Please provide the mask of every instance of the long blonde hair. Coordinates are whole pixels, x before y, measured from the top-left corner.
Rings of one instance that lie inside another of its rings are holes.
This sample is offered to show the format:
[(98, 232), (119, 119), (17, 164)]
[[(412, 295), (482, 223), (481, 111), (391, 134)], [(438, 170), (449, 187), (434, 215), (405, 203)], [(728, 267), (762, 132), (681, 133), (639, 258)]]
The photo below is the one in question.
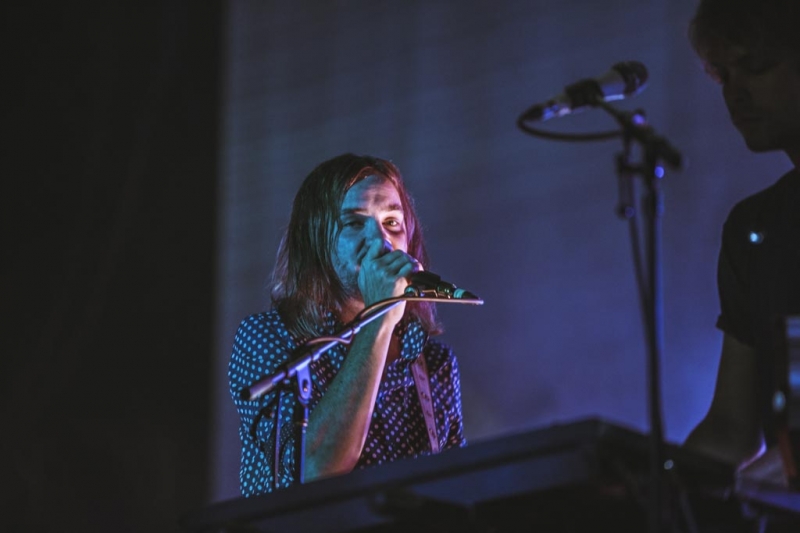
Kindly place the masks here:
[[(407, 191), (399, 170), (393, 163), (376, 157), (346, 153), (319, 164), (305, 179), (295, 197), (288, 227), (281, 241), (272, 275), (271, 294), (273, 305), (281, 314), (290, 333), (300, 341), (319, 335), (324, 316), (330, 312), (338, 314), (346, 301), (346, 293), (333, 267), (333, 250), (340, 230), (340, 209), (346, 193), (354, 184), (371, 175), (380, 176), (393, 184), (401, 198), (408, 234), (408, 253), (414, 257), (427, 269), (428, 259), (420, 224), (414, 209), (413, 200)], [(416, 318), (427, 333), (433, 335), (441, 333), (442, 329), (437, 319), (434, 304), (427, 302), (411, 302), (406, 305), (404, 320)]]

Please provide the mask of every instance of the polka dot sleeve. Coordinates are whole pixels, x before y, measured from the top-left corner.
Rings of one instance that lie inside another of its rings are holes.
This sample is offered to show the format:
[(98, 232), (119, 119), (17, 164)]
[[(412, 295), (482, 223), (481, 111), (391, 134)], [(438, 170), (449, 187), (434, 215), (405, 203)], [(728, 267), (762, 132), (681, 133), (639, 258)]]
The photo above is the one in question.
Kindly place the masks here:
[(278, 487), (285, 487), (292, 483), (294, 467), (294, 438), (291, 423), (292, 394), (284, 392), (280, 395), (280, 413), (276, 412), (279, 391), (274, 391), (251, 401), (240, 398), (240, 392), (262, 378), (273, 374), (279, 366), (287, 361), (296, 345), (276, 313), (271, 312), (251, 316), (242, 321), (235, 335), (228, 373), (231, 396), (240, 417), (239, 435), (242, 447), (240, 469), (240, 490), (244, 496), (272, 491), (275, 475), (275, 443), (277, 414), (281, 417), (281, 446), (279, 452)]

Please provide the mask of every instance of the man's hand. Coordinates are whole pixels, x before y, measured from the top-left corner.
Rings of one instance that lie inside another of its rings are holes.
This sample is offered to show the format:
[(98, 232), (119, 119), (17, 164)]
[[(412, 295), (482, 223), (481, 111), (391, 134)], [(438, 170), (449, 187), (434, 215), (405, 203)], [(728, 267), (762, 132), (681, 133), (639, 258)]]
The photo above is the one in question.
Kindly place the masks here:
[(738, 487), (743, 484), (768, 485), (783, 488), (788, 488), (788, 479), (785, 472), (782, 456), (778, 447), (773, 447), (748, 463), (739, 468), (736, 475), (736, 483)]
[[(420, 269), (419, 263), (409, 255), (401, 250), (392, 250), (391, 246), (388, 241), (375, 239), (369, 245), (360, 266), (358, 282), (365, 306), (369, 306), (381, 300), (402, 295), (408, 284), (407, 276)], [(405, 307), (405, 302), (401, 302), (384, 315), (387, 323), (393, 326), (401, 320)]]

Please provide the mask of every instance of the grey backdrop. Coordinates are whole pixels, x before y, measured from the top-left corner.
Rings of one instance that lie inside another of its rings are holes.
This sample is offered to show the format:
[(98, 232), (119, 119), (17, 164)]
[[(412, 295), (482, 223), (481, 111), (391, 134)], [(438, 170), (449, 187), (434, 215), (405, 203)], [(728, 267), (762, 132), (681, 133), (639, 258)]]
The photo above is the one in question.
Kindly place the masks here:
[[(614, 214), (618, 198), (614, 158), (621, 146), (618, 140), (580, 144), (545, 140), (524, 134), (515, 125), (516, 117), (530, 105), (556, 95), (570, 82), (601, 74), (617, 61), (639, 60), (649, 68), (650, 84), (638, 97), (618, 104), (621, 109), (644, 108), (652, 125), (685, 154), (686, 168), (665, 174), (663, 236), (665, 335), (662, 372), (664, 426), (668, 440), (681, 441), (706, 410), (712, 395), (721, 335), (714, 327), (717, 311), (715, 271), (721, 224), (734, 202), (776, 180), (790, 165), (780, 154), (751, 155), (728, 120), (718, 87), (705, 75), (685, 36), (693, 0), (295, 1), (230, 1), (225, 39), (221, 151), (216, 388), (213, 501), (238, 496), (238, 421), (227, 391), (226, 368), (235, 330), (242, 317), (268, 307), (266, 282), (294, 193), (307, 173), (321, 161), (346, 151), (384, 156), (399, 165), (417, 202), (432, 256), (432, 270), (485, 298), (484, 307), (439, 305), (447, 340), (460, 358), (466, 434), (472, 442), (589, 416), (599, 416), (647, 431), (646, 354), (627, 225)], [(609, 129), (612, 120), (598, 109), (544, 124), (551, 130), (581, 132)]]

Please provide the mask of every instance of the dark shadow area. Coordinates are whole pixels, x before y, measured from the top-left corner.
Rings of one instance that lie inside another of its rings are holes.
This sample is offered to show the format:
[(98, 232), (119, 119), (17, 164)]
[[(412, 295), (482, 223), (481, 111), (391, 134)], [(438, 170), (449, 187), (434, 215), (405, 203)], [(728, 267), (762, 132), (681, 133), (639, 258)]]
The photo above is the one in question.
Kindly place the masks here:
[(37, 532), (176, 531), (178, 515), (207, 498), (215, 287), (215, 244), (221, 56), (220, 47), (224, 13), (220, 1), (193, 3), (170, 0), (156, 3), (33, 4), (6, 14), (7, 50), (11, 50), (4, 125), (7, 132), (0, 198), (4, 232), (2, 289), (3, 335), (0, 381), (2, 502), (0, 530)]
[(735, 467), (673, 444), (665, 445), (665, 475), (653, 478), (650, 468), (650, 435), (599, 419), (587, 419), (567, 424), (555, 425), (446, 451), (438, 455), (397, 462), (286, 488), (271, 493), (219, 502), (185, 515), (182, 521), (183, 530), (192, 533), (220, 533), (267, 532), (297, 530), (330, 533), (384, 533), (417, 532), (484, 533), (612, 531), (636, 533), (780, 533), (799, 530), (795, 503), (752, 493), (748, 495), (734, 493)]

